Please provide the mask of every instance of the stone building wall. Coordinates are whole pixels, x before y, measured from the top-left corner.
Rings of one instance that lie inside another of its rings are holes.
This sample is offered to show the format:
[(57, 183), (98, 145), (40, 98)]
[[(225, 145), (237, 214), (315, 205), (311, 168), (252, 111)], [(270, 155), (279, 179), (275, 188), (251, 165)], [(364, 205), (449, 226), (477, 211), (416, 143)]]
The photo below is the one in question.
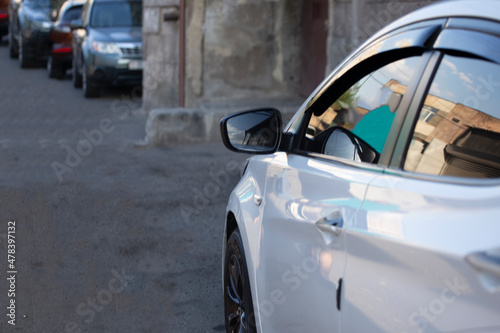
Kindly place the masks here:
[(143, 0), (143, 59), (145, 63), (145, 67), (143, 73), (143, 109), (149, 111), (155, 108), (170, 106), (178, 106), (179, 102), (178, 98), (179, 86), (179, 14), (179, 0)]
[(203, 68), (203, 92), (198, 97), (202, 99), (248, 98), (256, 94), (264, 96), (282, 95), (294, 90), (299, 81), (300, 67), (300, 28), (300, 15), (301, 1), (277, 0), (249, 0), (245, 1), (227, 0), (207, 0), (206, 5)]
[(371, 36), (384, 27), (398, 18), (411, 12), (439, 0), (329, 0), (330, 3), (328, 51), (328, 61), (326, 73), (332, 70), (348, 55), (358, 46)]
[[(302, 77), (302, 10), (304, 1), (321, 1), (317, 0), (144, 0), (144, 58), (145, 62), (144, 79), (143, 107), (145, 111), (165, 107), (177, 107), (181, 104), (179, 98), (179, 46), (180, 20), (174, 18), (181, 15), (179, 8), (181, 1), (185, 1), (186, 11), (185, 78), (184, 91), (186, 107), (195, 107), (202, 103), (225, 100), (252, 99), (294, 96), (298, 94)], [(404, 14), (436, 0), (328, 0), (328, 19), (324, 26), (328, 31), (327, 49), (326, 75), (356, 47), (378, 30)]]

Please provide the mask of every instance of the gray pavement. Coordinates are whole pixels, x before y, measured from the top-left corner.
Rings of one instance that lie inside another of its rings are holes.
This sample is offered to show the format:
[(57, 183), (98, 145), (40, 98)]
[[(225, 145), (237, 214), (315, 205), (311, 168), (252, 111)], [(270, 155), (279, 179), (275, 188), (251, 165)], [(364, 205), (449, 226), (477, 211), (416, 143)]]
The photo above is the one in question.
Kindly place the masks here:
[[(134, 97), (136, 91), (121, 89), (108, 90), (98, 99), (84, 99), (82, 91), (73, 88), (69, 75), (62, 81), (49, 79), (44, 68), (21, 70), (16, 60), (9, 59), (5, 39), (0, 48), (0, 279), (0, 332), (223, 332), (222, 289), (220, 279), (222, 231), (225, 207), (229, 193), (239, 177), (234, 169), (248, 156), (231, 153), (219, 143), (190, 145), (156, 148), (136, 146), (134, 142), (144, 139), (145, 115), (140, 112), (140, 98)], [(16, 221), (15, 238), (15, 297), (9, 296), (7, 244), (8, 221)], [(15, 299), (15, 326), (8, 324), (8, 305)]]

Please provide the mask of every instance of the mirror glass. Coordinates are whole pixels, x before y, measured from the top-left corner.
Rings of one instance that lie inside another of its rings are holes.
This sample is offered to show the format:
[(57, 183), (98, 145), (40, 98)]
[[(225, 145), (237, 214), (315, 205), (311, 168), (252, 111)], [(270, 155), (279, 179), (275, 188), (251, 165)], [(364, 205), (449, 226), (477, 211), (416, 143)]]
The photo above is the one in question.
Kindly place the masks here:
[(380, 155), (376, 150), (352, 132), (340, 126), (335, 126), (324, 132), (329, 133), (324, 145), (322, 153), (326, 155), (337, 157), (357, 162), (377, 163)]
[(270, 151), (276, 148), (279, 138), (278, 134), (280, 129), (278, 116), (272, 111), (268, 110), (259, 110), (236, 115), (228, 119), (226, 125), (227, 135), (230, 143), (234, 148), (247, 151)]
[(352, 141), (346, 133), (339, 130), (333, 130), (325, 144), (324, 151), (323, 153), (330, 156), (333, 156), (359, 162), (360, 160), (356, 147)]
[(83, 25), (83, 21), (81, 19), (77, 19), (75, 20), (71, 20), (70, 25), (71, 28), (74, 29), (81, 29)]

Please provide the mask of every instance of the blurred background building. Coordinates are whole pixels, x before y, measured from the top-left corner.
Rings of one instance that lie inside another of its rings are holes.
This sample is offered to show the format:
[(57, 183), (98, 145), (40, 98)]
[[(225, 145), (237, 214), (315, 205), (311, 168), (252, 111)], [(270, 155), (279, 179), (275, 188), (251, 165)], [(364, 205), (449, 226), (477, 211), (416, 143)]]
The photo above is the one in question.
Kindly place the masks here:
[(203, 104), (227, 101), (265, 99), (299, 99), (310, 94), (326, 75), (354, 49), (374, 33), (396, 19), (411, 11), (437, 0), (144, 0), (143, 47), (145, 66), (143, 84), (143, 107), (146, 112), (156, 108), (181, 107), (195, 108)]

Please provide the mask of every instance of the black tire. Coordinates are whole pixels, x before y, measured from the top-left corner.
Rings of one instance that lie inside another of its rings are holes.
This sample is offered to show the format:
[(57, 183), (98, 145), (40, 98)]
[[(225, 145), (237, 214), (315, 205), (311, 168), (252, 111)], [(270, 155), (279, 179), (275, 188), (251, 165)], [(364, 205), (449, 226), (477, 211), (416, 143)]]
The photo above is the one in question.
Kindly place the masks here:
[(72, 78), (73, 86), (76, 88), (81, 88), (82, 86), (82, 76), (77, 66), (75, 57), (73, 57), (72, 62)]
[(230, 333), (237, 332), (256, 332), (255, 318), (251, 292), (242, 240), (239, 230), (237, 228), (228, 239), (224, 261), (224, 305), (226, 332)]
[(10, 58), (15, 59), (18, 57), (18, 48), (16, 44), (15, 39), (10, 30), (12, 29), (9, 29), (8, 38), (8, 42), (9, 54)]
[(85, 62), (83, 62), (82, 67), (82, 86), (84, 94), (84, 97), (87, 98), (97, 97), (101, 94), (100, 93), (99, 89), (94, 86), (93, 83), (92, 76), (89, 76), (85, 65)]
[(18, 44), (18, 57), (19, 63), (21, 68), (27, 68), (31, 66), (32, 64), (28, 56), (27, 50), (26, 49), (26, 45), (23, 37), (21, 33), (20, 38)]
[(48, 58), (47, 64), (47, 68), (48, 72), (50, 78), (62, 79), (64, 78), (65, 70), (64, 68), (55, 66), (54, 67), (52, 55), (51, 57), (50, 55)]

